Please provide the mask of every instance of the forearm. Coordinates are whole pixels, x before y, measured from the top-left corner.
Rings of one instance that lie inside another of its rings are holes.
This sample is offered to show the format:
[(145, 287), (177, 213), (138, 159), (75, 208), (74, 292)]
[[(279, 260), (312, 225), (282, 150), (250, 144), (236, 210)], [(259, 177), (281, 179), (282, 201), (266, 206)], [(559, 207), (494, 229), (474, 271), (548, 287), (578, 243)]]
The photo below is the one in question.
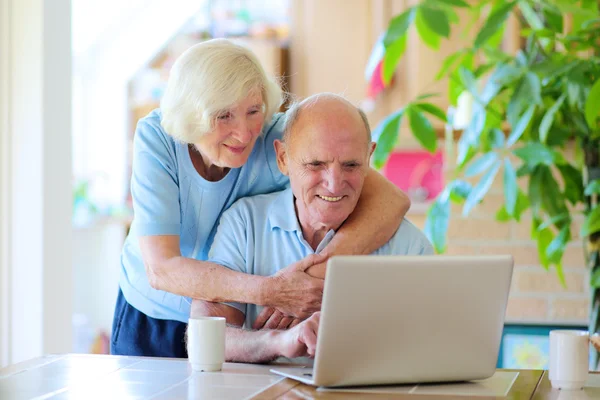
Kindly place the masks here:
[(194, 300), (191, 305), (190, 318), (196, 318), (204, 316), (217, 316), (226, 318), (227, 325), (226, 332), (226, 336), (225, 355), (226, 361), (255, 363), (272, 361), (280, 355), (277, 346), (280, 332), (272, 330), (249, 331), (241, 328), (244, 322), (245, 318), (244, 314), (236, 308), (223, 304)]
[(324, 250), (326, 256), (339, 255), (353, 255), (370, 254), (388, 242), (398, 229), (410, 206), (410, 201), (407, 195), (376, 171), (370, 169), (359, 200), (355, 209), (336, 234), (333, 239)]
[(272, 330), (265, 330), (251, 331), (229, 326), (226, 329), (226, 349), (225, 356), (227, 361), (234, 362), (258, 363), (273, 361), (281, 355), (277, 345), (280, 331)]
[(235, 302), (257, 304), (264, 304), (264, 295), (268, 278), (260, 276), (233, 271), (225, 267), (214, 263), (178, 256), (163, 261), (158, 265), (150, 266), (146, 268), (152, 286), (156, 289), (162, 290), (183, 296), (214, 302)]

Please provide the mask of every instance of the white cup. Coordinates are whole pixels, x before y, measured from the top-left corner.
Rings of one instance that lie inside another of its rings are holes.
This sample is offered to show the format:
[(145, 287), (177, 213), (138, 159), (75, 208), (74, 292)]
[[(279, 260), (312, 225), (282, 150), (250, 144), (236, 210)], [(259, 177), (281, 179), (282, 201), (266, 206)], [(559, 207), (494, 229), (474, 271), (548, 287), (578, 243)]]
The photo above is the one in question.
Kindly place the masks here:
[(552, 387), (556, 389), (569, 390), (577, 390), (582, 389), (588, 377), (589, 361), (589, 333), (586, 331), (570, 330), (554, 330), (550, 332), (550, 345), (549, 352), (550, 356), (549, 371), (549, 377)]
[(188, 357), (194, 371), (220, 371), (225, 360), (225, 334), (226, 320), (222, 317), (198, 317), (188, 319), (187, 343)]

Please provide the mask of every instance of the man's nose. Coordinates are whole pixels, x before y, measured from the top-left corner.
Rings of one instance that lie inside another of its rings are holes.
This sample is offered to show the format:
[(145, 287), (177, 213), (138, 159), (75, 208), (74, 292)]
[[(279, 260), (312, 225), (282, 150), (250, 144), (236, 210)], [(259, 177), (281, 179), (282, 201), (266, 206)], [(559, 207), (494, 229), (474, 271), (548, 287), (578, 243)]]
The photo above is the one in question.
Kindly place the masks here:
[(325, 179), (326, 187), (330, 193), (335, 195), (339, 192), (343, 185), (343, 173), (340, 167), (334, 164), (327, 169)]

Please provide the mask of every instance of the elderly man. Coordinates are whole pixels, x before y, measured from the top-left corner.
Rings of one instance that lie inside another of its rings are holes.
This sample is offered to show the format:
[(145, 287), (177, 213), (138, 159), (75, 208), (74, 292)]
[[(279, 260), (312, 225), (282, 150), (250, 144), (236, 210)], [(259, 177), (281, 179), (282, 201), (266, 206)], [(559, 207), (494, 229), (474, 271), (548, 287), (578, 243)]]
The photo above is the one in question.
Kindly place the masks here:
[[(282, 173), (289, 176), (291, 188), (280, 192), (239, 199), (222, 217), (209, 256), (212, 261), (237, 271), (264, 276), (276, 274), (284, 266), (308, 257), (324, 257), (320, 253), (354, 209), (360, 196), (370, 159), (375, 147), (365, 115), (342, 97), (330, 94), (320, 94), (308, 98), (302, 102), (292, 106), (288, 112), (283, 141), (275, 141), (278, 166)], [(229, 325), (226, 331), (226, 357), (227, 361), (262, 362), (273, 360), (281, 356), (290, 358), (314, 355), (319, 317), (319, 312), (289, 329), (250, 330), (261, 310), (259, 306), (248, 304), (222, 304), (193, 301), (191, 316), (225, 316)], [(406, 219), (390, 241), (372, 254), (387, 255), (412, 255), (433, 254), (432, 246), (420, 230)], [(313, 271), (312, 275), (325, 276), (325, 270)]]

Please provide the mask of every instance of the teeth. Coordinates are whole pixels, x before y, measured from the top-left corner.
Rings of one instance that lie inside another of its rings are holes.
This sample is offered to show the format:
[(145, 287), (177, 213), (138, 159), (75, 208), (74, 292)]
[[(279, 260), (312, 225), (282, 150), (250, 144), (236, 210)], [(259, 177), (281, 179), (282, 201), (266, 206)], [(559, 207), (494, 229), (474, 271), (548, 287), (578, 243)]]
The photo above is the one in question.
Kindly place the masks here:
[(337, 197), (331, 197), (319, 195), (317, 196), (321, 198), (322, 199), (331, 202), (336, 202), (342, 199), (343, 196)]

